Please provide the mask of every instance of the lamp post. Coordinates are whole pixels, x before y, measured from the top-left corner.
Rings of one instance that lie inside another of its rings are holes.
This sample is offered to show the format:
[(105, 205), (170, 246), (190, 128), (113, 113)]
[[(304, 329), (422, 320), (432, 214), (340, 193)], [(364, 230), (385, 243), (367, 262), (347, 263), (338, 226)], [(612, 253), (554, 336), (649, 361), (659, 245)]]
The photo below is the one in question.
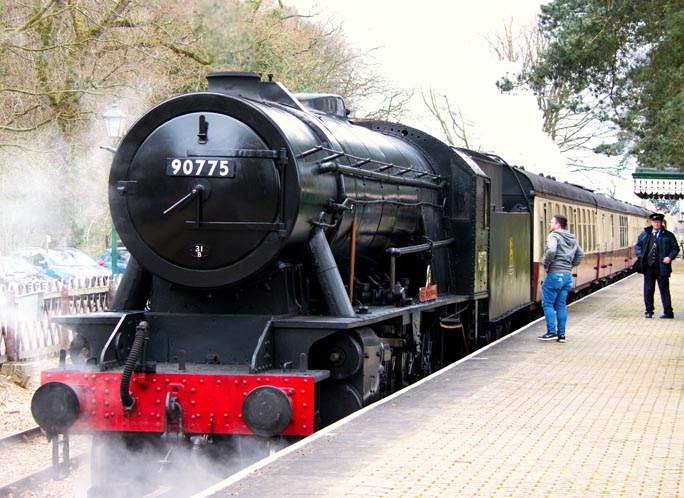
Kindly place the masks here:
[[(117, 98), (114, 97), (111, 108), (102, 115), (106, 130), (107, 135), (113, 145), (112, 147), (103, 147), (115, 153), (119, 142), (124, 133), (127, 117), (119, 108)], [(112, 222), (111, 241), (111, 267), (112, 277), (115, 277), (117, 270), (117, 238), (118, 238), (114, 224)]]

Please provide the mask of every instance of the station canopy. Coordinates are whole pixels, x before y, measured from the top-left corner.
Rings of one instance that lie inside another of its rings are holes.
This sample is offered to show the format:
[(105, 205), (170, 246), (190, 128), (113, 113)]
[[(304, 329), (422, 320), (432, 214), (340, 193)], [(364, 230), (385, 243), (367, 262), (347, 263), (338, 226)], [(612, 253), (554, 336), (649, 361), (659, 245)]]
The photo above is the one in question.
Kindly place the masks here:
[(637, 168), (632, 175), (634, 184), (634, 194), (643, 199), (652, 199), (656, 198), (665, 199), (684, 199), (684, 171), (674, 168), (659, 169), (653, 168)]

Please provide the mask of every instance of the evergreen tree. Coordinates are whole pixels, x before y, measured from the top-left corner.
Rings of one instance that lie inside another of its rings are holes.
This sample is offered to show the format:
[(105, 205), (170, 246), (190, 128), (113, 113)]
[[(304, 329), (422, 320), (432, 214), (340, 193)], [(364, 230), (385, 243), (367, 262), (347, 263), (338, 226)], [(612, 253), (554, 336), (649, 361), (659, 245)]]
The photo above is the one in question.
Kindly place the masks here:
[(673, 0), (624, 0), (620, 1), (594, 0), (555, 0), (543, 6), (538, 28), (548, 43), (541, 57), (523, 77), (538, 94), (550, 85), (564, 88), (565, 98), (559, 105), (576, 114), (591, 113), (598, 133), (613, 128), (617, 130), (615, 141), (597, 146), (596, 151), (611, 155), (625, 154), (636, 158), (641, 166), (684, 168), (684, 51), (684, 2)]

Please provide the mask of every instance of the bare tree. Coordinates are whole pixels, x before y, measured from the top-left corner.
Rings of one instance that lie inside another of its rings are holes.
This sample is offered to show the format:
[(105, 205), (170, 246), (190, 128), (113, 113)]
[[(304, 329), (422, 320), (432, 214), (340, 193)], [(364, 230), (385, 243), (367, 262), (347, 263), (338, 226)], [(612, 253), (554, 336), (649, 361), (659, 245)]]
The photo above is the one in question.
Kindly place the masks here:
[(50, 127), (64, 140), (78, 135), (89, 122), (103, 95), (112, 95), (141, 76), (140, 67), (144, 66), (148, 72), (172, 72), (173, 66), (187, 62), (205, 66), (212, 62), (192, 47), (192, 27), (175, 22), (169, 12), (153, 2), (144, 6), (131, 0), (63, 2), (54, 1), (27, 3), (2, 0), (3, 17), (0, 21), (0, 51), (5, 65), (0, 82), (1, 109), (0, 130), (17, 136)]
[(516, 30), (513, 18), (510, 18), (503, 26), (502, 30), (491, 35), (486, 36), (487, 41), (491, 49), (501, 61), (519, 62), (523, 68), (527, 68), (534, 57), (532, 51), (536, 44), (535, 34), (536, 30), (532, 29)]
[(5, 213), (0, 219), (0, 232), (4, 234), (2, 252), (15, 245), (41, 243), (47, 233), (59, 244), (91, 246), (100, 241), (109, 221), (106, 206), (106, 169), (111, 157), (98, 152), (96, 145), (103, 142), (103, 131), (89, 133), (100, 115), (111, 102), (112, 96), (126, 94), (132, 109), (131, 95), (136, 94), (139, 108), (148, 107), (148, 101), (179, 87), (178, 74), (191, 74), (195, 67), (206, 67), (211, 61), (197, 46), (196, 17), (188, 16), (175, 5), (160, 1), (115, 0), (104, 2), (98, 0), (21, 2), (10, 0), (0, 0), (0, 52), (3, 62), (0, 74), (0, 188)]
[(303, 14), (277, 0), (230, 0), (223, 3), (201, 0), (191, 4), (158, 0), (141, 3), (131, 0), (62, 2), (56, 1), (29, 3), (0, 0), (3, 16), (0, 20), (0, 53), (4, 59), (0, 73), (0, 143), (17, 145), (19, 137), (46, 128), (52, 128), (55, 135), (67, 141), (78, 135), (101, 109), (104, 96), (120, 94), (129, 87), (138, 91), (146, 105), (175, 93), (205, 88), (205, 74), (211, 70), (234, 70), (270, 73), (293, 91), (338, 93), (344, 97), (351, 108), (361, 108), (365, 101), (381, 102), (382, 114), (389, 116), (402, 113), (410, 96), (393, 87), (380, 75), (370, 57), (372, 51), (362, 53), (351, 48), (338, 24), (320, 21), (312, 14)]
[(374, 111), (367, 112), (362, 116), (358, 114), (352, 117), (359, 119), (393, 121), (399, 121), (407, 116), (409, 112), (409, 107), (413, 97), (414, 92), (407, 92), (403, 90), (398, 90), (394, 89), (382, 94), (382, 102), (376, 107)]
[(459, 107), (452, 104), (447, 96), (439, 93), (432, 88), (428, 88), (427, 94), (421, 88), (421, 95), (423, 102), (431, 114), (437, 121), (441, 128), (447, 143), (451, 145), (471, 148), (468, 135), (468, 129), (472, 127), (473, 123), (465, 119)]
[(223, 70), (247, 70), (265, 74), (270, 73), (293, 92), (313, 92), (338, 94), (344, 97), (355, 118), (374, 118), (382, 116), (388, 119), (396, 119), (404, 114), (411, 94), (396, 88), (382, 76), (373, 60), (374, 49), (359, 52), (348, 43), (341, 26), (333, 21), (323, 19), (317, 12), (303, 13), (276, 0), (243, 1), (233, 0), (220, 5), (211, 4), (212, 15), (206, 17), (207, 40), (213, 41), (205, 46), (207, 51), (212, 54), (215, 67), (221, 66)]
[[(543, 119), (542, 130), (549, 135), (563, 153), (592, 151), (598, 142), (611, 137), (611, 132), (602, 127), (597, 126), (595, 108), (587, 106), (573, 108), (566, 106), (568, 96), (564, 81), (557, 80), (552, 83), (547, 83), (536, 95), (538, 108), (542, 111)], [(514, 82), (506, 75), (497, 84), (502, 91), (513, 91), (514, 89), (527, 86), (526, 78), (530, 70), (540, 59), (547, 44), (535, 23), (516, 29), (514, 21), (510, 19), (499, 32), (486, 38), (493, 53), (502, 61), (516, 63), (518, 76)]]

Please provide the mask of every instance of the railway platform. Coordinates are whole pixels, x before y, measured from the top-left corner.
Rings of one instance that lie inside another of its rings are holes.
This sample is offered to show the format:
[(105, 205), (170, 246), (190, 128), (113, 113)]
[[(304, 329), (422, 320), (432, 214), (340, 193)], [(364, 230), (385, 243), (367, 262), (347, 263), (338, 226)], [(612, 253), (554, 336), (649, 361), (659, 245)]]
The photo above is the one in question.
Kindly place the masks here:
[[(351, 416), (223, 481), (194, 498), (220, 497), (546, 497), (684, 497), (684, 261), (677, 260), (671, 282), (675, 320), (643, 317), (642, 276), (635, 274), (570, 306), (566, 344), (536, 340), (545, 330), (543, 318), (414, 385)], [(662, 312), (656, 289), (656, 317)]]

